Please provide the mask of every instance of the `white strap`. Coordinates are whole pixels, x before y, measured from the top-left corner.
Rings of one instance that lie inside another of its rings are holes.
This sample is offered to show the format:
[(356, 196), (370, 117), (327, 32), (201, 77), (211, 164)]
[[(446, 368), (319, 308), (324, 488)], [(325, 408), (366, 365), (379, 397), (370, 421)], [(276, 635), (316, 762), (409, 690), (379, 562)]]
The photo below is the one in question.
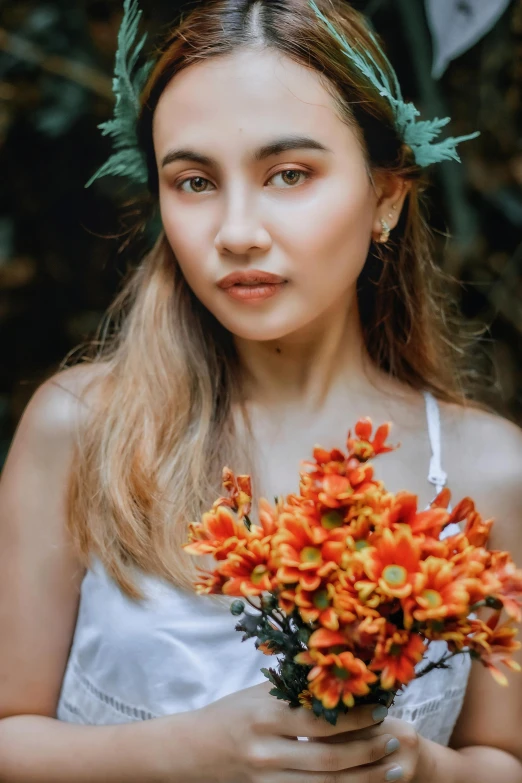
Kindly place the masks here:
[(432, 454), (430, 462), (428, 481), (436, 486), (437, 495), (445, 485), (447, 480), (447, 473), (442, 469), (441, 460), (441, 437), (440, 414), (439, 406), (437, 400), (429, 391), (424, 392), (426, 407), (428, 431)]

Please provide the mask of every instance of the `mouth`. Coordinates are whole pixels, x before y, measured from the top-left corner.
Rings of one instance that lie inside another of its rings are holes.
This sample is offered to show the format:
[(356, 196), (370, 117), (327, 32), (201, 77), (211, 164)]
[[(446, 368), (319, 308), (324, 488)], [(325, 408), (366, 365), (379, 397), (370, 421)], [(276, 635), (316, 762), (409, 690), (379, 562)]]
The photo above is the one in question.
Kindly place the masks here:
[(227, 290), (234, 286), (243, 287), (263, 287), (273, 285), (279, 285), (287, 282), (287, 280), (281, 276), (259, 270), (246, 270), (234, 272), (221, 279), (217, 284), (220, 288)]
[(234, 299), (245, 302), (258, 302), (270, 298), (275, 295), (285, 286), (288, 281), (284, 278), (278, 275), (258, 270), (245, 270), (240, 272), (234, 272), (221, 279), (217, 284), (227, 294)]

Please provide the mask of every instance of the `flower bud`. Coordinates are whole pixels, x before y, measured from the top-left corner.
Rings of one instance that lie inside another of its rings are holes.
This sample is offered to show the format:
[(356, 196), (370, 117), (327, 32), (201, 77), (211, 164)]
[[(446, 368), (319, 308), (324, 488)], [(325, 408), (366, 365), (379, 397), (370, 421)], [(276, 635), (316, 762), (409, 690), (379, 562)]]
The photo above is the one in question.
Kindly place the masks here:
[(234, 600), (236, 601), (233, 601), (230, 607), (230, 612), (231, 610), (232, 615), (237, 616), (241, 615), (244, 611), (245, 609), (245, 605), (243, 601), (239, 600)]

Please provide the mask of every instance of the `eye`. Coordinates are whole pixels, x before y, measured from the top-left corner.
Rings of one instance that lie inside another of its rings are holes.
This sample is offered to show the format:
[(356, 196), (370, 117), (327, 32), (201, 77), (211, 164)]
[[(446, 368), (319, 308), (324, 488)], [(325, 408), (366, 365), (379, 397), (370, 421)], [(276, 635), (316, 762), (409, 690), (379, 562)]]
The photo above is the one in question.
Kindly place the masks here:
[(311, 175), (308, 173), (298, 169), (289, 169), (278, 172), (270, 179), (272, 180), (280, 176), (284, 182), (284, 186), (289, 187), (293, 187), (296, 185), (301, 183), (302, 179), (309, 179)]
[[(176, 186), (176, 188), (186, 193), (202, 193), (206, 192), (206, 186), (211, 184), (208, 179), (198, 176), (194, 177), (188, 178), (180, 182)], [(183, 187), (187, 184), (189, 185), (189, 189)]]

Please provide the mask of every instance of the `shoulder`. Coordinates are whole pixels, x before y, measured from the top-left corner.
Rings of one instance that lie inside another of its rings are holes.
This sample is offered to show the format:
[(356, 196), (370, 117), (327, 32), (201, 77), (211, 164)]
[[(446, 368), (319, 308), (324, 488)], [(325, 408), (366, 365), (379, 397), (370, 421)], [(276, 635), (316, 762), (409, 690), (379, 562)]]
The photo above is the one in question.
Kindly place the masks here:
[(20, 430), (24, 432), (31, 431), (35, 437), (58, 440), (73, 436), (78, 426), (86, 423), (95, 406), (98, 384), (108, 372), (103, 364), (82, 364), (56, 373), (40, 385), (31, 398), (25, 410), (20, 423)]
[(98, 383), (106, 373), (106, 368), (100, 364), (82, 364), (57, 373), (41, 384), (31, 398), (24, 411), (15, 433), (3, 472), (9, 474), (18, 464), (37, 466), (43, 471), (61, 464), (69, 463), (78, 432), (88, 424), (89, 417), (95, 406)]
[(470, 478), (478, 474), (481, 480), (490, 477), (493, 481), (501, 477), (518, 476), (519, 482), (522, 477), (522, 430), (519, 426), (495, 413), (471, 406), (452, 405), (442, 403), (441, 408), (442, 432), (442, 446), (447, 462), (457, 468), (457, 473), (469, 474)]
[(475, 500), (478, 511), (485, 517), (494, 517), (496, 521), (494, 529), (494, 547), (516, 546), (522, 558), (522, 430), (519, 426), (495, 413), (468, 406), (449, 405), (442, 403), (441, 408), (443, 465), (448, 474), (448, 483), (455, 501), (464, 496), (470, 496)]

